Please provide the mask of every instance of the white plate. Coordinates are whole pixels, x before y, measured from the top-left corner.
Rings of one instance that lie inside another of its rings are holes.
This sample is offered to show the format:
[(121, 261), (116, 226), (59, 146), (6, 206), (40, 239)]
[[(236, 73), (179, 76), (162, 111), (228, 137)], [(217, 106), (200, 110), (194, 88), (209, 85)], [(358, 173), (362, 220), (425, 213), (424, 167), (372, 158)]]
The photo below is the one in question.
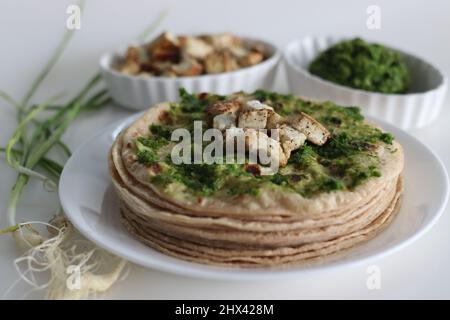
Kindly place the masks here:
[(403, 131), (385, 123), (381, 124), (384, 129), (394, 134), (397, 140), (403, 145), (405, 154), (405, 190), (402, 207), (398, 215), (391, 225), (374, 239), (363, 245), (356, 247), (340, 260), (315, 266), (304, 267), (300, 266), (286, 269), (271, 270), (257, 269), (229, 269), (209, 266), (188, 262), (162, 254), (142, 244), (133, 238), (120, 224), (118, 204), (108, 172), (107, 156), (109, 149), (117, 134), (140, 115), (137, 114), (118, 123), (108, 126), (101, 132), (80, 146), (64, 167), (60, 182), (60, 199), (65, 213), (77, 229), (89, 239), (107, 250), (135, 263), (151, 268), (181, 275), (206, 278), (243, 280), (254, 279), (266, 279), (365, 263), (369, 260), (378, 259), (399, 250), (420, 237), (436, 222), (446, 206), (449, 194), (448, 177), (444, 166), (435, 154), (418, 140)]

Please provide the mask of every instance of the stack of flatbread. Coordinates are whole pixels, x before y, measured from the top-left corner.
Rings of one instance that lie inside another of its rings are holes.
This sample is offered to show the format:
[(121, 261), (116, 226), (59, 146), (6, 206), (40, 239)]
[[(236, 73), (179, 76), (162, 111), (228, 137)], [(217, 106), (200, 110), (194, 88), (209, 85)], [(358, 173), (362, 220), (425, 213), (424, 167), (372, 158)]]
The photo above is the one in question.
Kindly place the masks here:
[(109, 157), (109, 167), (115, 189), (120, 199), (121, 219), (126, 229), (140, 241), (163, 253), (189, 261), (206, 264), (246, 268), (285, 266), (296, 264), (317, 263), (340, 257), (343, 252), (374, 237), (388, 225), (398, 211), (402, 189), (403, 152), (401, 146), (394, 140), (392, 148), (379, 151), (381, 177), (369, 180), (355, 189), (321, 193), (313, 197), (304, 197), (296, 193), (288, 193), (275, 189), (262, 189), (257, 197), (248, 194), (232, 197), (218, 197), (212, 196), (195, 199), (169, 195), (158, 185), (150, 182), (148, 168), (136, 161), (133, 140), (147, 132), (150, 124), (159, 122), (168, 105), (162, 104), (152, 108), (118, 136), (113, 144)]

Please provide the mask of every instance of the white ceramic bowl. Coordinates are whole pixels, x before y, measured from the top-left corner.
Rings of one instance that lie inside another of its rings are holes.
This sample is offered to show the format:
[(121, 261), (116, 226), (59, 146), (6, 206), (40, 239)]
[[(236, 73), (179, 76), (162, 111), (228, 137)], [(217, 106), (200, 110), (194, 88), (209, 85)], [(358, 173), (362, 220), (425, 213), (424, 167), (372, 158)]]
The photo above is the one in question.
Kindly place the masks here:
[(178, 92), (179, 88), (183, 87), (189, 92), (212, 92), (225, 95), (238, 91), (253, 91), (257, 89), (271, 89), (275, 78), (278, 64), (281, 58), (281, 52), (272, 44), (256, 39), (244, 38), (246, 42), (255, 42), (263, 44), (267, 51), (269, 56), (266, 60), (253, 66), (230, 72), (197, 76), (172, 78), (166, 77), (134, 76), (123, 74), (112, 68), (117, 59), (123, 55), (126, 50), (121, 50), (114, 53), (106, 54), (101, 57), (100, 64), (102, 74), (113, 100), (120, 105), (128, 108), (137, 109), (146, 109), (157, 103), (167, 101), (178, 101)]
[(371, 92), (345, 87), (320, 78), (309, 73), (308, 68), (311, 61), (322, 51), (328, 48), (337, 42), (349, 38), (337, 37), (307, 37), (302, 39), (290, 42), (286, 47), (284, 53), (284, 62), (291, 92), (310, 98), (321, 100), (330, 100), (343, 105), (360, 106), (365, 114), (388, 122), (403, 129), (410, 129), (423, 127), (430, 124), (437, 118), (442, 106), (447, 88), (447, 77), (431, 64), (419, 58), (404, 52), (397, 50), (403, 57), (411, 74), (412, 81), (410, 93), (404, 94), (385, 94)]

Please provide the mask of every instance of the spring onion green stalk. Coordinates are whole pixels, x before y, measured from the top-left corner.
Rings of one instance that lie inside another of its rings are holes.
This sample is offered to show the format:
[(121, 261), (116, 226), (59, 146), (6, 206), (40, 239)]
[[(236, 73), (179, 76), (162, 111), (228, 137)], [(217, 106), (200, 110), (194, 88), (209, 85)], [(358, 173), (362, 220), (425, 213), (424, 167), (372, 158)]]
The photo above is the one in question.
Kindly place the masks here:
[(0, 235), (14, 232), (18, 230), (19, 228), (19, 226), (17, 225), (13, 226), (11, 226), (7, 228), (0, 230)]
[[(43, 157), (39, 163), (39, 166), (50, 174), (54, 176), (56, 178), (58, 178), (62, 172), (64, 166), (55, 161), (51, 159), (44, 157)], [(15, 149), (14, 148), (11, 152), (15, 154), (21, 155), (22, 151)], [(6, 152), (6, 148), (1, 148), (0, 146), (0, 153), (4, 153)]]
[(147, 39), (149, 35), (153, 33), (155, 31), (165, 18), (167, 14), (167, 10), (162, 10), (158, 15), (154, 21), (140, 34), (138, 35), (137, 40), (138, 41), (143, 41)]
[[(72, 38), (75, 31), (68, 29), (64, 34), (62, 39), (54, 52), (47, 63), (42, 70), (38, 75), (27, 92), (22, 100), (21, 104), (22, 108), (26, 108), (29, 102), (39, 87), (59, 60), (70, 42)], [(82, 13), (84, 8), (85, 0), (81, 0), (78, 5)]]
[[(79, 235), (71, 224), (63, 215), (60, 205), (54, 218), (48, 223), (40, 221), (32, 221), (17, 223), (16, 218), (17, 207), (22, 193), (30, 178), (42, 180), (46, 189), (56, 189), (64, 166), (46, 155), (57, 146), (67, 158), (71, 156), (70, 149), (60, 139), (68, 127), (80, 113), (94, 111), (112, 102), (106, 90), (100, 87), (101, 75), (97, 72), (78, 93), (66, 103), (55, 103), (57, 99), (53, 98), (39, 104), (31, 104), (32, 98), (62, 55), (73, 35), (74, 31), (67, 31), (52, 55), (19, 103), (6, 92), (0, 90), (0, 98), (12, 106), (17, 113), (18, 124), (5, 148), (0, 148), (0, 153), (4, 153), (7, 163), (18, 172), (17, 178), (12, 188), (7, 209), (8, 227), (0, 231), (0, 235), (11, 233), (19, 246), (27, 250), (25, 255), (16, 259), (14, 263), (21, 279), (32, 286), (34, 290), (47, 289), (47, 298), (86, 298), (92, 294), (105, 291), (118, 280), (126, 265), (126, 261), (107, 253)], [(67, 266), (78, 266), (83, 279), (81, 290), (71, 290), (66, 287)], [(164, 11), (159, 14), (154, 22), (138, 37), (138, 41), (144, 41), (147, 36), (155, 30), (167, 13)], [(49, 272), (48, 282), (39, 285), (35, 276), (43, 272)], [(45, 236), (32, 227), (36, 225), (46, 226), (50, 237)], [(101, 270), (104, 265), (115, 267), (107, 272)], [(85, 0), (81, 0), (79, 6), (84, 7)]]
[(13, 99), (10, 95), (2, 90), (0, 90), (0, 98), (1, 98), (7, 102), (7, 103), (11, 105), (15, 108), (19, 109), (20, 108), (20, 104)]
[[(46, 109), (48, 103), (44, 103), (31, 110), (18, 125), (15, 130), (12, 136), (9, 140), (6, 149), (6, 159), (9, 164), (16, 169), (20, 166), (15, 159), (12, 159), (12, 155), (11, 151), (15, 144), (19, 142), (20, 138), (23, 134), (25, 128), (27, 124), (33, 120), (39, 113)], [(51, 98), (49, 101), (55, 100), (55, 98)]]

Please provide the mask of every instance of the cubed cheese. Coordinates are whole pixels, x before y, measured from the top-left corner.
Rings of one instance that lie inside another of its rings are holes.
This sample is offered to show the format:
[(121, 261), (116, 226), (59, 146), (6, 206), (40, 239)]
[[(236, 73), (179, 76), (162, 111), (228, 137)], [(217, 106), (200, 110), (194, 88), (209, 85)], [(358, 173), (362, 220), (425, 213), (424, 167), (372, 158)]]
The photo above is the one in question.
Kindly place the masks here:
[(303, 145), (307, 137), (301, 132), (285, 124), (280, 126), (279, 133), (279, 139), (282, 147), (285, 152), (290, 152), (299, 148)]
[(213, 127), (222, 131), (226, 129), (231, 128), (236, 126), (236, 115), (230, 112), (220, 114), (214, 117), (213, 122)]
[(307, 140), (317, 145), (323, 145), (327, 140), (330, 134), (326, 128), (314, 118), (302, 112), (301, 114), (293, 119), (290, 124), (295, 129), (305, 134), (307, 138)]

